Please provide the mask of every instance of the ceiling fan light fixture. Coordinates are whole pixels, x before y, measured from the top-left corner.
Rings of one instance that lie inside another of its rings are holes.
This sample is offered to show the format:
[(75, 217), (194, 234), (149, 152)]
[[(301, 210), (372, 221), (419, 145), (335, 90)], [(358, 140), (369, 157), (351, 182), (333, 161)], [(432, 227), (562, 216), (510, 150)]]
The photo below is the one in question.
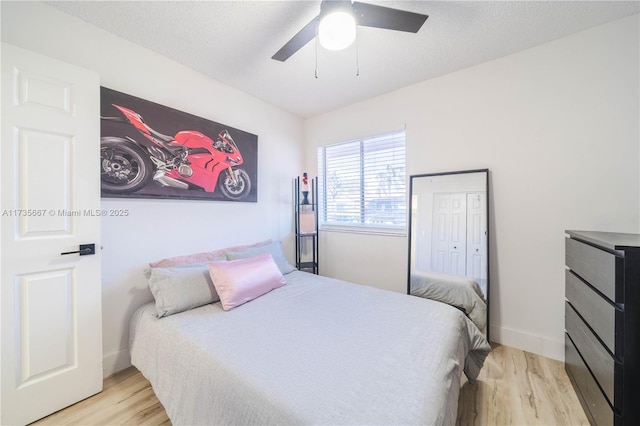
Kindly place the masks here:
[(322, 17), (318, 25), (318, 36), (320, 45), (329, 50), (341, 50), (346, 48), (352, 44), (356, 37), (356, 23), (352, 13), (341, 10), (329, 13)]
[(351, 0), (321, 0), (320, 7), (320, 13), (301, 29), (271, 57), (275, 60), (284, 62), (308, 43), (315, 38), (316, 44), (331, 50), (338, 50), (346, 48), (357, 39), (356, 28), (359, 26), (414, 33), (418, 32), (428, 17), (427, 15)]

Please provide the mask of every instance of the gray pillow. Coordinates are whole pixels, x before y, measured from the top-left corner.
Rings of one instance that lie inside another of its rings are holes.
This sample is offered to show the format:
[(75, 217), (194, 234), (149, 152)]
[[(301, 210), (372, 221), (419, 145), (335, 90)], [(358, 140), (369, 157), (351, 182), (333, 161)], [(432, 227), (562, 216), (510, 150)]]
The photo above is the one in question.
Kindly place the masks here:
[(296, 270), (296, 268), (288, 262), (282, 250), (282, 244), (278, 241), (273, 241), (266, 244), (237, 251), (225, 253), (228, 260), (242, 259), (266, 253), (270, 253), (274, 261), (283, 275), (290, 273)]
[(181, 312), (220, 300), (211, 279), (207, 263), (168, 268), (151, 268), (149, 280), (149, 287), (155, 299), (157, 316), (162, 317)]

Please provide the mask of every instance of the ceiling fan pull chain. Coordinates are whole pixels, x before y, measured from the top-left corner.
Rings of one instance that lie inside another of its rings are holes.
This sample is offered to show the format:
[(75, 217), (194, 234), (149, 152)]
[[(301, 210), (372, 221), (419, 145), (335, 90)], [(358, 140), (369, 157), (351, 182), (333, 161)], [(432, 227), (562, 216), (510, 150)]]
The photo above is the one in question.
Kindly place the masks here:
[(318, 76), (318, 48), (319, 40), (317, 26), (316, 27), (315, 47), (315, 77), (317, 80)]
[(356, 77), (359, 76), (359, 43), (358, 30), (358, 26), (356, 26), (356, 40), (355, 38), (356, 46)]

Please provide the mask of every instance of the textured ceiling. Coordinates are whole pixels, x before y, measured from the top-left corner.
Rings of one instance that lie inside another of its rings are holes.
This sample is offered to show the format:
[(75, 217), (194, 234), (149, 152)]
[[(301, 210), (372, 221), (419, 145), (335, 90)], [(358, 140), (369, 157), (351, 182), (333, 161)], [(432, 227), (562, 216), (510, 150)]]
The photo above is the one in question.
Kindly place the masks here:
[(370, 3), (427, 14), (429, 18), (418, 34), (358, 27), (357, 55), (355, 45), (341, 52), (328, 52), (312, 41), (285, 62), (272, 61), (271, 56), (299, 30), (319, 13), (320, 1), (62, 1), (46, 2), (54, 7), (183, 64), (221, 82), (303, 117), (309, 117), (415, 83), (507, 55), (594, 26), (640, 12), (640, 1), (364, 1)]

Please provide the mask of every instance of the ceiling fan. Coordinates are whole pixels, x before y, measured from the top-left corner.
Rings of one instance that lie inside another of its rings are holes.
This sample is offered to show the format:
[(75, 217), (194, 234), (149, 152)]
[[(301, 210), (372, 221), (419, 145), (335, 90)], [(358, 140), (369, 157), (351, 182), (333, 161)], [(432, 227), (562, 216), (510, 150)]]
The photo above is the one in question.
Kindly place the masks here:
[(272, 59), (284, 62), (309, 42), (317, 36), (321, 45), (331, 50), (339, 50), (347, 47), (355, 40), (356, 25), (407, 32), (417, 33), (428, 17), (427, 15), (349, 0), (322, 0), (320, 7), (320, 14), (305, 26), (278, 51), (273, 55)]

